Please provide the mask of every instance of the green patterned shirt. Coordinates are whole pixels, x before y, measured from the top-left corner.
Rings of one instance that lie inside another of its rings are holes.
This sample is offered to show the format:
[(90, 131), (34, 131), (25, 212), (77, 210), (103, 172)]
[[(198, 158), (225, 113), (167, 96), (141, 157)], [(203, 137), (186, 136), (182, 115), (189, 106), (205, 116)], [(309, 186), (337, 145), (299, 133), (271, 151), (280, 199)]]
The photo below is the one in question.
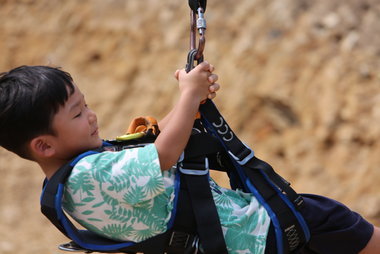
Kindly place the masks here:
[[(139, 242), (166, 231), (173, 207), (175, 169), (161, 172), (157, 151), (153, 143), (142, 148), (127, 149), (119, 152), (104, 152), (85, 157), (76, 164), (66, 183), (65, 188), (63, 204), (65, 211), (84, 227), (105, 237), (117, 240)], [(270, 219), (266, 211), (251, 194), (231, 190), (220, 187), (210, 178), (210, 184), (213, 196), (218, 212), (229, 253), (264, 253), (267, 233), (270, 223)]]

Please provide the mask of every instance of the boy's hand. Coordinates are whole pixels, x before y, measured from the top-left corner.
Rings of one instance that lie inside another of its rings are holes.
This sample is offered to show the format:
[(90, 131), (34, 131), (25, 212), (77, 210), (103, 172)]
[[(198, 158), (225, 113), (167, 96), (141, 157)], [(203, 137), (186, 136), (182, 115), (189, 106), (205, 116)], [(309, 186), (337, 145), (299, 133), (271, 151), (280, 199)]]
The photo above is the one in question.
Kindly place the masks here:
[(189, 93), (192, 97), (196, 98), (201, 102), (207, 98), (212, 99), (216, 97), (216, 92), (219, 90), (220, 86), (219, 84), (215, 83), (218, 79), (218, 75), (211, 73), (214, 71), (214, 67), (210, 64), (206, 62), (203, 62), (197, 66), (192, 70), (188, 74), (184, 69), (175, 71), (175, 77), (179, 82), (180, 91), (184, 94)]
[(216, 91), (219, 89), (219, 85), (215, 83), (218, 79), (218, 75), (212, 74), (214, 67), (207, 62), (203, 62), (188, 73), (184, 70), (179, 70), (175, 72), (175, 76), (179, 82), (180, 96), (176, 105), (164, 120), (159, 123), (161, 131), (154, 143), (156, 147), (159, 158), (161, 169), (164, 170), (170, 169), (177, 161), (186, 146), (192, 131), (195, 116), (199, 109), (199, 104), (207, 98), (213, 99), (216, 95)]
[(214, 99), (216, 96), (216, 92), (220, 89), (220, 85), (218, 83), (214, 83), (218, 80), (218, 76), (214, 74), (213, 74), (209, 76), (208, 80), (210, 81), (211, 85), (209, 86), (209, 90), (208, 99)]

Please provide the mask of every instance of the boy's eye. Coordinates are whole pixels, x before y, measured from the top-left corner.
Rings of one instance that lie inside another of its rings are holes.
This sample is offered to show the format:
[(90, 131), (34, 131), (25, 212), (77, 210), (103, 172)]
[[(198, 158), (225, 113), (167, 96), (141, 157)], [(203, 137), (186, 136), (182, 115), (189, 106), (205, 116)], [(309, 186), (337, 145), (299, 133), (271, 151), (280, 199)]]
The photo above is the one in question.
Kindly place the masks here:
[(80, 113), (74, 116), (74, 118), (77, 118), (81, 116), (82, 112), (80, 112)]
[[(81, 116), (83, 111), (83, 109), (81, 109), (81, 110), (78, 114), (73, 117), (76, 118), (77, 118)], [(84, 103), (83, 105), (86, 110), (88, 107), (88, 105)]]
[(83, 105), (82, 103), (81, 110), (78, 114), (73, 117), (76, 118), (77, 118), (81, 116), (84, 109), (85, 111), (88, 107), (88, 104), (84, 103)]

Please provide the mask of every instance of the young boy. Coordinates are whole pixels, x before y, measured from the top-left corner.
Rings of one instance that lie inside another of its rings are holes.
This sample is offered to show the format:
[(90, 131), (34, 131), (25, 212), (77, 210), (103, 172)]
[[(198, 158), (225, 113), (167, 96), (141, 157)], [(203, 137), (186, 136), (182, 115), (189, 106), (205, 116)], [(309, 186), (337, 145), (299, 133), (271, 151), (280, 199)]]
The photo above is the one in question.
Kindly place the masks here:
[[(79, 160), (68, 179), (65, 187), (64, 206), (67, 212), (86, 228), (108, 238), (138, 242), (166, 231), (166, 227), (172, 211), (174, 195), (174, 167), (189, 139), (200, 102), (206, 98), (213, 99), (219, 89), (218, 76), (213, 73), (214, 67), (205, 61), (188, 73), (183, 70), (176, 71), (175, 76), (179, 83), (180, 98), (172, 111), (159, 123), (160, 133), (154, 143), (141, 148), (134, 148), (116, 152), (105, 152), (87, 156)], [(69, 74), (59, 69), (43, 66), (22, 66), (0, 75), (0, 145), (23, 158), (37, 162), (48, 179), (62, 166), (83, 152), (101, 147), (103, 142), (99, 135), (96, 113), (88, 108), (83, 95)], [(301, 211), (307, 222), (311, 232), (311, 239), (302, 252), (308, 253), (380, 253), (380, 230), (365, 221), (362, 217), (336, 201), (313, 195), (303, 195), (305, 205)], [(270, 230), (270, 219), (265, 210), (251, 194), (221, 188), (210, 179), (210, 183), (229, 253), (273, 253), (273, 234)]]

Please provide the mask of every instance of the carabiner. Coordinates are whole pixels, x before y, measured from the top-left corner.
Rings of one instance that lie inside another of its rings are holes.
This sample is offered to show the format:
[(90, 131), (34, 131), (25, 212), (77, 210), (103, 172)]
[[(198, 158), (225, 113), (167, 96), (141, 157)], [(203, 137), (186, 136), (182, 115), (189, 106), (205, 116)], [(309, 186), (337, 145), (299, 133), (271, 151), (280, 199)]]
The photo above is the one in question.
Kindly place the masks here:
[[(190, 27), (190, 50), (194, 50), (195, 48), (196, 52), (194, 56), (193, 57), (193, 63), (195, 59), (199, 63), (203, 61), (203, 53), (205, 46), (206, 39), (205, 36), (206, 25), (206, 21), (204, 17), (204, 10), (200, 7), (199, 7), (196, 12), (195, 12), (191, 10), (190, 17), (191, 26)], [(195, 46), (196, 42), (196, 34), (198, 29), (199, 38), (198, 45), (197, 49)], [(196, 18), (197, 14), (198, 12), (198, 19)], [(190, 52), (189, 51), (189, 55), (190, 57)], [(194, 54), (194, 52), (192, 53), (191, 54)], [(188, 61), (189, 63), (189, 58)]]
[(195, 61), (197, 61), (197, 65), (198, 64), (202, 62), (203, 62), (203, 55), (198, 59), (196, 59), (196, 54), (197, 56), (198, 50), (196, 49), (191, 49), (188, 54), (187, 58), (187, 62), (186, 67), (185, 69), (187, 73), (191, 71), (195, 66)]
[(204, 17), (204, 11), (200, 6), (198, 9), (198, 18), (196, 23), (197, 25), (198, 33), (200, 36), (198, 43), (198, 51), (195, 58), (199, 61), (202, 58), (204, 49), (205, 47), (206, 40), (205, 35), (205, 31), (207, 27), (205, 18)]
[(198, 32), (201, 36), (204, 35), (205, 31), (207, 27), (206, 21), (204, 17), (204, 12), (203, 8), (199, 7), (201, 8), (198, 8), (197, 12), (198, 14), (198, 18), (196, 23), (197, 25)]

